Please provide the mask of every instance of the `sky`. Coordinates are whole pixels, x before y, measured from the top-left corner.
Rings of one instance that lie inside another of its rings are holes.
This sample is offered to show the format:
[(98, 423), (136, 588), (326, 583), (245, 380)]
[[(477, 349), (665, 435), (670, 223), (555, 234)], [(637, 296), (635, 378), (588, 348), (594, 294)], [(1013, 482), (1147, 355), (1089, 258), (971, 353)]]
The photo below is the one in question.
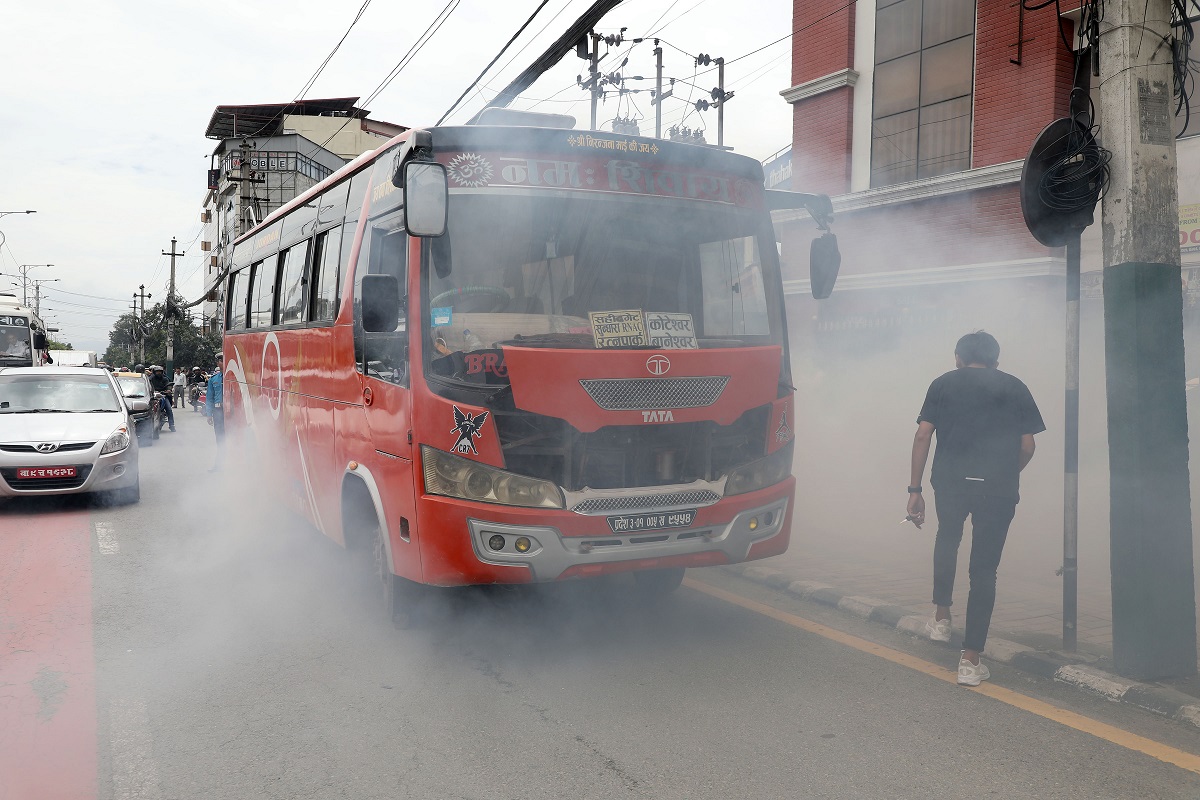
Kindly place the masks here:
[[(52, 281), (41, 285), (43, 315), (76, 349), (105, 350), (112, 322), (128, 308), (140, 284), (156, 303), (166, 296), (170, 242), (175, 236), (186, 255), (177, 261), (178, 290), (190, 301), (201, 294), (200, 211), (213, 142), (203, 135), (216, 105), (289, 102), (301, 92), (363, 6), (363, 0), (62, 0), (52, 3), (12, 0), (4, 12), (5, 43), (0, 52), (0, 212), (34, 210), (0, 217), (0, 291), (22, 291), (12, 285), (20, 265), (53, 264), (28, 270), (28, 277)], [(736, 92), (725, 114), (725, 144), (762, 160), (791, 143), (791, 108), (778, 94), (790, 85), (789, 39), (748, 55), (788, 34), (792, 2), (773, 0), (625, 0), (596, 27), (603, 34), (626, 29), (626, 40), (601, 65), (605, 72), (630, 59), (622, 73), (647, 78), (626, 83), (631, 88), (654, 86), (653, 42), (633, 43), (631, 39), (656, 33), (664, 42), (664, 75), (683, 81), (664, 105), (664, 130), (675, 122), (708, 129), (707, 140), (716, 141), (716, 111), (699, 114), (688, 103), (716, 86), (716, 72), (695, 67), (694, 53), (726, 57), (726, 71), (726, 89)], [(367, 108), (373, 118), (415, 127), (433, 125), (542, 0), (449, 0), (452, 9), (444, 24)], [(424, 3), (373, 0), (306, 95), (310, 98), (369, 97), (443, 9), (447, 0)], [(593, 0), (551, 0), (447, 122), (463, 122), (529, 64), (585, 10)], [(530, 87), (513, 107), (573, 114), (584, 129), (590, 120), (586, 93), (575, 85), (587, 64), (572, 53)], [(645, 91), (618, 109), (614, 97), (601, 106), (599, 120), (642, 115), (641, 132), (652, 134), (654, 110)]]

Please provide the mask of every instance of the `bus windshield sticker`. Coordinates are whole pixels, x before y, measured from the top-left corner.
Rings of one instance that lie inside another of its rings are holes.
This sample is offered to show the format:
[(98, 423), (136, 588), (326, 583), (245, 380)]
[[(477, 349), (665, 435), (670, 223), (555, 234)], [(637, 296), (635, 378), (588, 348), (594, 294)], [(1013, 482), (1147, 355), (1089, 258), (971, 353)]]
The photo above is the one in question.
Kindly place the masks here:
[(483, 411), (476, 415), (462, 412), (457, 406), (453, 406), (454, 426), (450, 431), (459, 435), (452, 448), (454, 452), (478, 455), (472, 438), (481, 438), (483, 426), (489, 415), (489, 411)]
[(688, 313), (646, 311), (645, 318), (649, 346), (659, 349), (698, 349), (698, 345), (692, 315)]
[(453, 307), (435, 307), (431, 309), (432, 326), (437, 327), (452, 325), (453, 315)]
[(0, 315), (0, 326), (28, 327), (28, 322), (26, 318), (19, 316), (6, 316)]
[(595, 347), (599, 349), (646, 346), (648, 343), (643, 312), (639, 309), (589, 312), (589, 316)]

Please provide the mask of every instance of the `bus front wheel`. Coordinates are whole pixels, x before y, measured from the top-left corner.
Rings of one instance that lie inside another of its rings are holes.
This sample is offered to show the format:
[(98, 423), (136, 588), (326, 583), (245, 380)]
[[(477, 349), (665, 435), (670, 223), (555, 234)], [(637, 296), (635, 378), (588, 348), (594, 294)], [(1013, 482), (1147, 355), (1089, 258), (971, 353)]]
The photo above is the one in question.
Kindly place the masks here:
[(393, 573), (387, 555), (387, 549), (382, 526), (376, 525), (375, 538), (373, 551), (374, 571), (382, 591), (384, 609), (394, 628), (402, 630), (410, 628), (414, 625), (416, 605), (419, 598), (419, 589), (418, 585)]
[(679, 588), (682, 583), (685, 572), (685, 568), (670, 568), (666, 569), (645, 570), (633, 572), (636, 590), (644, 599), (654, 599), (666, 597)]

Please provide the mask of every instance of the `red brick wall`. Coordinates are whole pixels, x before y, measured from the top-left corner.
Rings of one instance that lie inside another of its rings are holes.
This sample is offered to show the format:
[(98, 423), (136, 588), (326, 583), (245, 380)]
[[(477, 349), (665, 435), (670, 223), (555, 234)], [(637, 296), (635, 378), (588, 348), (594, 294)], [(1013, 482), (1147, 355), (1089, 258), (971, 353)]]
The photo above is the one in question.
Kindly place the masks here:
[[(853, 94), (848, 86), (793, 103), (793, 189), (799, 191), (819, 192), (834, 195), (849, 192)], [(792, 81), (797, 85), (849, 68), (853, 67), (855, 7), (840, 0), (794, 0), (793, 20)]]
[(792, 83), (797, 85), (852, 66), (853, 62), (855, 5), (851, 4), (842, 10), (836, 11), (846, 5), (845, 0), (794, 0), (792, 29), (794, 33), (792, 40)]
[(852, 89), (847, 86), (796, 102), (793, 106), (792, 190), (837, 195), (847, 193), (850, 187), (852, 120)]
[[(1055, 118), (1066, 114), (1072, 80), (1073, 58), (1066, 48), (1057, 29), (1057, 19), (1054, 6), (1036, 11), (1026, 11), (1024, 18), (1024, 42), (1020, 67), (1009, 62), (1017, 56), (1018, 10), (1014, 4), (979, 0), (977, 15), (973, 166), (980, 167), (1024, 158), (1038, 132)], [(1069, 37), (1071, 25), (1065, 24)]]

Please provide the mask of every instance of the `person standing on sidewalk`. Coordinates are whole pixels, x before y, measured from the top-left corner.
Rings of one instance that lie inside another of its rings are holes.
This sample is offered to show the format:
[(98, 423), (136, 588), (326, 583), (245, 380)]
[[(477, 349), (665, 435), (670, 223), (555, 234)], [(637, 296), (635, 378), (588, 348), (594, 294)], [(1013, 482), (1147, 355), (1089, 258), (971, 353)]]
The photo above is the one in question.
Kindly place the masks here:
[(206, 388), (205, 412), (209, 423), (214, 429), (217, 447), (214, 463), (209, 472), (215, 472), (221, 468), (223, 457), (224, 424), (223, 397), (223, 354), (218, 353), (216, 357), (216, 365), (213, 375), (208, 379)]
[(173, 382), (174, 392), (173, 390), (172, 404), (173, 408), (180, 408), (184, 403), (184, 397), (186, 390), (186, 376), (182, 367), (176, 367)]
[(1039, 409), (1024, 382), (997, 369), (1001, 349), (995, 337), (981, 330), (961, 337), (955, 348), (956, 369), (932, 381), (918, 419), (918, 426), (912, 449), (907, 516), (919, 529), (926, 519), (922, 483), (931, 443), (936, 430), (937, 443), (931, 475), (938, 521), (934, 550), (933, 602), (937, 609), (925, 632), (935, 641), (951, 641), (950, 609), (959, 548), (967, 516), (972, 518), (972, 541), (969, 571), (970, 582), (963, 647), (958, 669), (958, 684), (976, 686), (991, 675), (981, 660), (995, 601), (996, 575), (1006, 537), (1019, 499), (1019, 474), (1034, 456), (1034, 435), (1046, 430)]

